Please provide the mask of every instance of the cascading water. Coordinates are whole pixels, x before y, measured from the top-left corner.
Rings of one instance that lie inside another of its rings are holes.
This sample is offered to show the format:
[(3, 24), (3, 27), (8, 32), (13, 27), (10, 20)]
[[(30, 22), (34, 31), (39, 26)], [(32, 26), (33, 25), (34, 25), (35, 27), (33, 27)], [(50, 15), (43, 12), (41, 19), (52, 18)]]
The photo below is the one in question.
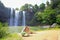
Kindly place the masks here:
[(13, 9), (11, 7), (10, 19), (9, 26), (13, 26)]
[(27, 25), (25, 23), (25, 11), (23, 11), (23, 17), (22, 26), (23, 26)]
[[(19, 15), (19, 11), (15, 10), (15, 14), (13, 12), (13, 8), (11, 8), (10, 19), (9, 27), (10, 26), (18, 26)], [(15, 15), (15, 17), (13, 16)]]
[(21, 34), (24, 30), (26, 25), (25, 13), (25, 11), (23, 11), (23, 15), (22, 24), (23, 28), (21, 32)]
[(19, 15), (19, 11), (16, 10), (15, 13), (15, 17), (14, 26), (18, 26)]
[(18, 25), (19, 15), (19, 11), (17, 10), (15, 10), (15, 15), (14, 24), (14, 28), (15, 32), (18, 32)]
[[(14, 13), (12, 7), (11, 10), (10, 21), (9, 26), (14, 26), (9, 28), (10, 30), (10, 31), (14, 32), (18, 32), (18, 28), (19, 18), (19, 11), (17, 10), (15, 10), (15, 15)], [(25, 13), (27, 12), (23, 11), (22, 22), (22, 27), (23, 25), (22, 33), (24, 31), (26, 24)]]
[(19, 15), (19, 11), (17, 10), (15, 10), (15, 14), (13, 8), (11, 8), (10, 18), (9, 27), (10, 25), (9, 30), (10, 33), (17, 32), (18, 32), (18, 25)]

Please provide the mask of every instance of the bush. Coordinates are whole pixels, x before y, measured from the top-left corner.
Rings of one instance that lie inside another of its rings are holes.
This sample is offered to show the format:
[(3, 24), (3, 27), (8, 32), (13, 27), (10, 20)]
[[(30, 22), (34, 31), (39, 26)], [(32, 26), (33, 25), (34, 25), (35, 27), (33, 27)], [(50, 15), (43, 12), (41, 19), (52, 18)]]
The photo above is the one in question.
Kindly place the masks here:
[(56, 17), (56, 21), (59, 25), (60, 23), (60, 15), (57, 15)]
[(0, 38), (5, 37), (8, 33), (7, 32), (7, 28), (3, 27), (3, 23), (0, 23)]
[(0, 39), (1, 40), (23, 40), (23, 39), (20, 33), (12, 33), (10, 34), (6, 37)]
[(11, 33), (13, 34), (8, 34), (10, 35), (6, 38), (9, 40), (23, 40), (21, 34), (15, 33)]
[(23, 32), (20, 34), (24, 37), (28, 37), (30, 35), (28, 33), (24, 32)]
[(55, 27), (56, 28), (60, 28), (60, 25), (57, 24)]

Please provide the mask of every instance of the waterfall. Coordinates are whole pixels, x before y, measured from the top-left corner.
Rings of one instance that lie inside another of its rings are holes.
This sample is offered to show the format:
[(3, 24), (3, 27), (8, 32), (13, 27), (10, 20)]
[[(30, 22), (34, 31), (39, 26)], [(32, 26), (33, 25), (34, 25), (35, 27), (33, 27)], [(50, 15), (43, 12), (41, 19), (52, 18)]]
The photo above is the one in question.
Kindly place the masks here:
[(9, 26), (13, 26), (13, 9), (11, 7), (10, 19)]
[(23, 11), (23, 17), (22, 22), (22, 26), (23, 26), (27, 25), (25, 23), (25, 11)]
[(18, 26), (19, 15), (19, 11), (16, 10), (15, 13), (15, 17), (14, 26)]
[[(10, 21), (9, 26), (13, 26), (15, 26), (11, 28), (11, 27), (8, 29), (10, 30), (15, 29), (12, 31), (17, 32), (18, 32), (18, 28), (19, 18), (19, 11), (17, 10), (16, 9), (14, 14), (14, 11), (11, 7), (10, 19)], [(22, 33), (24, 31), (26, 24), (26, 17), (25, 13), (27, 12), (23, 11), (21, 12), (23, 12), (22, 15), (22, 27), (23, 25)]]
[[(19, 22), (19, 11), (17, 10), (16, 9), (14, 14), (13, 8), (11, 8), (10, 19), (9, 26), (18, 26)], [(26, 26), (26, 22), (25, 15), (25, 11), (21, 11), (23, 12), (22, 19), (22, 26)]]
[(19, 12), (20, 11), (16, 10), (15, 11), (11, 8), (10, 18), (9, 27), (10, 25), (9, 30), (10, 33), (17, 32), (18, 32), (18, 24), (19, 16)]
[(11, 8), (10, 19), (9, 26), (18, 26), (19, 15), (19, 11), (17, 10), (15, 10), (15, 15), (13, 9), (14, 8)]
[(23, 15), (22, 24), (23, 28), (21, 32), (22, 33), (24, 31), (26, 24), (25, 12), (26, 11), (23, 11)]

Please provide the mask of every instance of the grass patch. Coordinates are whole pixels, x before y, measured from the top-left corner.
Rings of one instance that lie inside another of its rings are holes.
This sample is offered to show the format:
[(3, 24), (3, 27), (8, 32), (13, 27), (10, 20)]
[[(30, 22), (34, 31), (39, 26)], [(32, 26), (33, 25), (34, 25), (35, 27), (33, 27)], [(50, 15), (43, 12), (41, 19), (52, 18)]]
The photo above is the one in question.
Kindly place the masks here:
[[(60, 25), (56, 25), (56, 27), (52, 28), (44, 28), (37, 26), (30, 26), (30, 30), (33, 31), (39, 31), (50, 30), (56, 30), (60, 29), (60, 27), (59, 29)], [(12, 33), (20, 33), (24, 27), (23, 26), (20, 26), (16, 27), (9, 27), (8, 28), (7, 32)], [(5, 30), (7, 27), (3, 27)]]
[(42, 31), (48, 29), (46, 28), (42, 28), (38, 26), (32, 26), (29, 28), (33, 31)]
[(20, 33), (22, 31), (23, 27), (19, 26), (17, 27), (9, 27), (9, 33)]
[[(3, 27), (3, 29), (4, 29), (8, 28), (7, 33), (10, 32), (11, 32), (8, 36), (1, 38), (0, 39), (1, 40), (23, 40), (21, 35), (17, 34), (20, 33), (22, 31), (23, 27)], [(59, 29), (60, 26), (57, 26), (53, 28), (42, 28), (38, 26), (30, 26), (30, 31), (38, 31), (51, 30), (59, 30), (60, 28)]]
[(60, 25), (57, 25), (53, 28), (44, 28), (37, 26), (32, 26), (29, 28), (33, 31), (39, 31), (50, 30), (59, 30), (60, 28), (59, 29)]
[(21, 35), (16, 33), (12, 33), (14, 34), (10, 34), (6, 37), (0, 39), (1, 40), (23, 40)]

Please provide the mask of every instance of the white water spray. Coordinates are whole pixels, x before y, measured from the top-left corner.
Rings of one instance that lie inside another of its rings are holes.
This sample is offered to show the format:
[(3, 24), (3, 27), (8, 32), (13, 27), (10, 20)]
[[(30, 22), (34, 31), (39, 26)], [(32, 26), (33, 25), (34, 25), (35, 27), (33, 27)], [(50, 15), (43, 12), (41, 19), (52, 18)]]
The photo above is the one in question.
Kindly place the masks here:
[(19, 15), (19, 11), (16, 10), (15, 13), (15, 17), (14, 26), (18, 26)]
[(25, 11), (23, 11), (23, 17), (22, 22), (22, 26), (25, 26), (26, 25), (25, 22), (26, 24), (25, 19)]
[(24, 30), (26, 25), (25, 13), (25, 11), (23, 11), (23, 15), (22, 24), (23, 28), (21, 32), (21, 34)]
[(13, 26), (13, 9), (11, 7), (10, 19), (10, 21), (9, 26)]

